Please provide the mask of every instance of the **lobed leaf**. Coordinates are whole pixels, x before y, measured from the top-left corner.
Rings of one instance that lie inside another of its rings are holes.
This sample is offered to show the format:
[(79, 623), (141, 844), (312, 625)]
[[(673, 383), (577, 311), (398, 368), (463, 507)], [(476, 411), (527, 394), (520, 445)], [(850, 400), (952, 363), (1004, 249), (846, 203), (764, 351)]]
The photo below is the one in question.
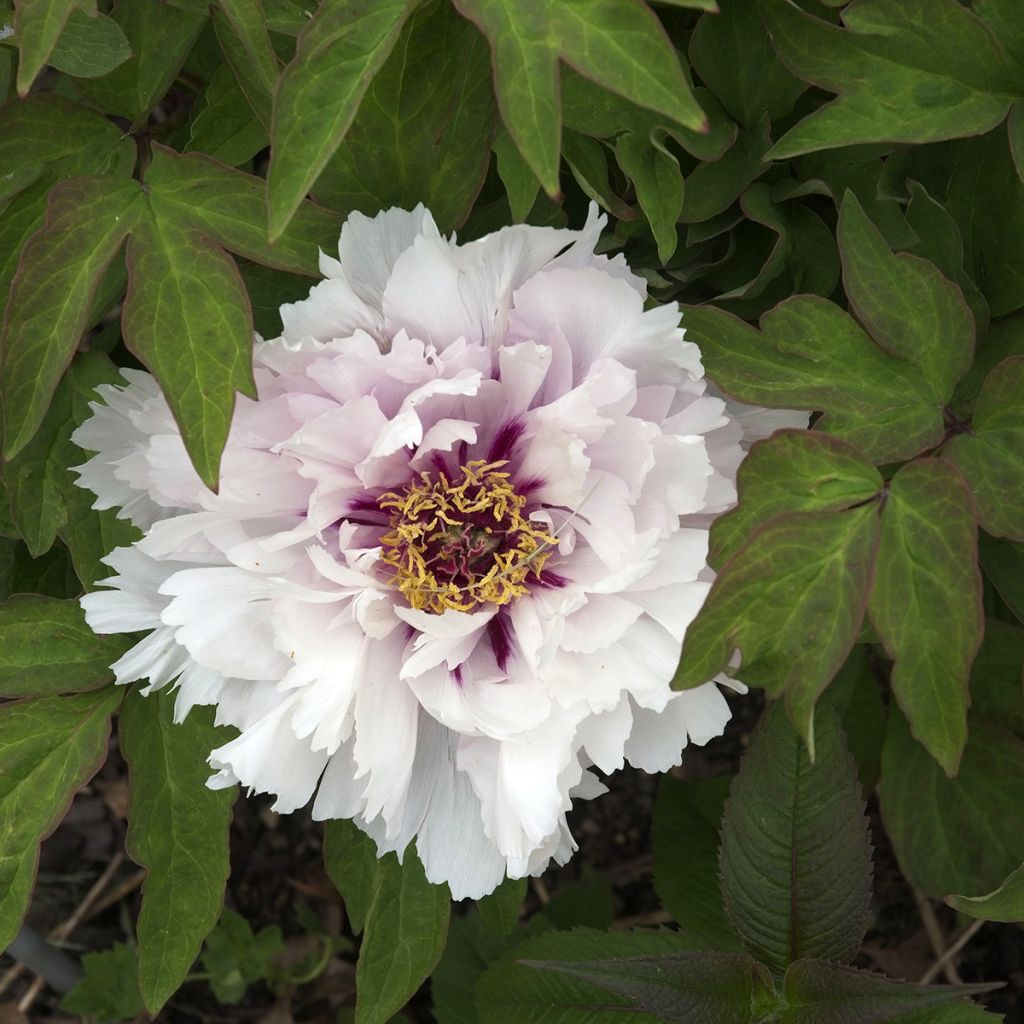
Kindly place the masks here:
[(131, 58), (132, 51), (121, 29), (113, 19), (101, 14), (86, 15), (81, 7), (72, 12), (48, 60), (51, 66), (74, 77), (86, 78), (101, 77)]
[(6, 948), (17, 933), (29, 901), (37, 865), (39, 844), (57, 827), (75, 793), (90, 780), (106, 756), (111, 716), (123, 694), (112, 686), (94, 692), (75, 696), (45, 697), (0, 705), (0, 910), (0, 947)]
[(983, 634), (982, 581), (977, 562), (976, 512), (960, 473), (944, 459), (929, 459), (907, 464), (890, 481), (884, 510), (875, 581), (868, 608), (873, 625), (888, 654), (895, 660), (891, 681), (894, 696), (910, 722), (913, 734), (951, 775), (955, 775), (967, 737), (968, 679)]
[(133, 222), (139, 191), (137, 183), (101, 176), (83, 176), (60, 184), (52, 190), (46, 223), (25, 248), (6, 312), (0, 347), (0, 381), (4, 394), (5, 455), (8, 459), (17, 454), (30, 440), (41, 425), (55, 389), (87, 325), (91, 300), (102, 276), (120, 248)]
[(785, 64), (804, 81), (838, 94), (838, 98), (808, 115), (779, 140), (770, 153), (773, 159), (783, 159), (818, 150), (874, 141), (927, 142), (984, 133), (1004, 119), (1009, 107), (1008, 95), (1021, 87), (989, 27), (955, 0), (861, 0), (843, 10), (844, 29), (830, 24), (804, 11), (789, 0), (760, 0), (760, 9), (776, 49)]
[(642, 0), (586, 0), (571, 4), (548, 0), (523, 5), (512, 0), (456, 0), (457, 9), (478, 26), (490, 41), (498, 106), (509, 134), (549, 195), (557, 195), (561, 128), (559, 101), (559, 60), (564, 61), (595, 82), (645, 108), (661, 113), (682, 125), (700, 131), (706, 129), (706, 119), (679, 64), (678, 56), (653, 13)]
[(119, 721), (119, 739), (130, 773), (127, 848), (132, 858), (150, 872), (142, 888), (142, 905), (137, 924), (140, 988), (147, 1011), (155, 1015), (183, 981), (220, 914), (229, 867), (228, 832), (236, 789), (214, 791), (205, 787), (209, 771), (206, 758), (221, 736), (213, 726), (212, 709), (195, 707), (184, 722), (174, 723), (174, 696), (165, 690), (145, 697), (135, 688), (127, 696)]
[(94, 15), (96, 11), (95, 0), (18, 0), (15, 9), (14, 30), (19, 49), (19, 62), (17, 78), (17, 89), (20, 96), (24, 97), (47, 61), (73, 11), (80, 10)]
[(848, 314), (823, 298), (805, 295), (788, 299), (762, 316), (759, 331), (733, 315), (707, 307), (684, 307), (684, 321), (689, 336), (700, 346), (708, 373), (725, 391), (741, 401), (776, 408), (799, 408), (824, 412), (814, 427), (854, 444), (878, 463), (903, 460), (939, 443), (944, 433), (943, 409), (913, 363), (901, 360), (877, 347)]
[(986, 377), (974, 409), (969, 432), (956, 435), (944, 449), (944, 454), (960, 468), (966, 478), (977, 506), (981, 524), (988, 533), (1018, 541), (1024, 540), (1024, 397), (1024, 355), (1003, 360)]
[(791, 963), (808, 957), (845, 962), (855, 956), (870, 921), (871, 861), (863, 798), (853, 759), (847, 751), (837, 716), (830, 708), (819, 709), (816, 718), (816, 752), (814, 761), (778, 703), (768, 705), (733, 782), (722, 823), (721, 882), (727, 915), (748, 951), (780, 975)]
[(272, 157), (268, 175), (269, 233), (271, 241), (279, 237), (350, 127), (367, 88), (397, 41), (401, 28), (415, 6), (415, 0), (325, 0), (299, 35), (294, 60), (284, 69), (275, 95), (271, 131)]

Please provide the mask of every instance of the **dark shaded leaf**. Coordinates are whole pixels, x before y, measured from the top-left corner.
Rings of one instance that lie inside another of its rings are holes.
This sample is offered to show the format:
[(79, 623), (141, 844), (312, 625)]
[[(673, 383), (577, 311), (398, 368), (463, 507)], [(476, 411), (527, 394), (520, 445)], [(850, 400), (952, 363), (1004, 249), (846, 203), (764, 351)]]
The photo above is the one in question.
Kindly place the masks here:
[(1024, 864), (1010, 873), (1002, 884), (995, 890), (987, 895), (975, 897), (952, 895), (946, 897), (946, 902), (955, 909), (973, 918), (995, 921), (1024, 923)]

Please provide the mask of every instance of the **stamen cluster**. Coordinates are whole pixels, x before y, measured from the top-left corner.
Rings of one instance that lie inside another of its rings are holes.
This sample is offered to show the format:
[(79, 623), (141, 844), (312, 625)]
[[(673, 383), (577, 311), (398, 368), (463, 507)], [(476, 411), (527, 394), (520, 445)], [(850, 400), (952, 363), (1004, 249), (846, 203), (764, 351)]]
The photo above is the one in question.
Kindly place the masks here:
[(395, 584), (414, 609), (441, 613), (447, 610), (470, 611), (480, 604), (503, 605), (527, 593), (526, 581), (531, 572), (537, 580), (556, 540), (522, 516), (526, 498), (515, 491), (508, 472), (501, 470), (508, 463), (474, 460), (459, 468), (461, 481), (450, 481), (445, 473), (420, 472), (420, 478), (400, 492), (387, 492), (378, 499), (379, 508), (390, 511), (389, 531), (381, 539), (381, 561), (395, 569)]

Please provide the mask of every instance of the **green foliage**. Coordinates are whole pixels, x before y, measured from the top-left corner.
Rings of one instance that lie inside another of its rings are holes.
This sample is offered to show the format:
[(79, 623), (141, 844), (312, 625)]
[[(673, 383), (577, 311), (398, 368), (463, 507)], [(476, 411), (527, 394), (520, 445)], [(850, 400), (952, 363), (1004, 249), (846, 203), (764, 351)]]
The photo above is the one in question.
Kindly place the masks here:
[(138, 982), (138, 956), (136, 951), (121, 943), (116, 943), (111, 949), (98, 953), (88, 953), (81, 959), (85, 977), (61, 1000), (61, 1007), (67, 1012), (96, 1019), (100, 1024), (130, 1020), (145, 1010)]
[(355, 931), (363, 933), (356, 973), (356, 1024), (385, 1024), (396, 1010), (401, 1008), (435, 967), (443, 953), (449, 923), (450, 899), (447, 887), (432, 885), (425, 877), (422, 865), (412, 846), (407, 849), (400, 864), (395, 853), (377, 859), (373, 841), (348, 821), (329, 821), (325, 830), (325, 866), (330, 877), (344, 897)]
[(208, 708), (195, 708), (183, 723), (173, 723), (174, 697), (163, 690), (144, 699), (136, 689), (128, 695), (118, 724), (121, 747), (131, 772), (128, 853), (150, 872), (143, 888), (143, 901), (137, 927), (139, 950), (139, 984), (147, 1010), (154, 1015), (180, 986), (198, 954), (203, 941), (219, 919), (228, 869), (228, 828), (236, 790), (208, 790), (206, 756), (220, 741)]
[(121, 700), (122, 693), (110, 686), (94, 692), (71, 696), (51, 696), (0, 705), (0, 748), (3, 752), (3, 770), (0, 774), (0, 946), (6, 948), (17, 932), (28, 903), (36, 870), (39, 843), (57, 827), (75, 793), (90, 779), (105, 758), (111, 714)]
[[(725, 805), (730, 779), (663, 779), (653, 817), (654, 888), (682, 932), (608, 930), (624, 901), (590, 869), (539, 907), (521, 878), (451, 918), (447, 891), (430, 885), (411, 846), (401, 864), (348, 824), (328, 823), (324, 854), (359, 949), (357, 1021), (383, 1024), (432, 976), (439, 1024), (665, 1021), (878, 1024), (972, 1024), (995, 1019), (956, 989), (914, 988), (845, 967), (863, 933), (867, 878), (862, 798), (878, 787), (882, 817), (906, 881), (921, 892), (988, 921), (1022, 921), (1024, 740), (1024, 28), (1017, 0), (164, 0), (0, 0), (0, 380), (4, 461), (0, 476), (0, 695), (0, 760), (0, 937), (15, 934), (31, 892), (38, 846), (103, 759), (110, 718), (125, 692), (106, 685), (125, 642), (90, 632), (75, 599), (110, 573), (100, 559), (140, 533), (75, 485), (70, 468), (89, 458), (69, 440), (101, 386), (140, 362), (159, 379), (201, 480), (214, 489), (238, 393), (253, 396), (252, 333), (279, 334), (279, 305), (305, 297), (349, 212), (425, 203), (443, 232), (471, 238), (510, 222), (578, 226), (591, 198), (610, 216), (599, 251), (627, 261), (647, 283), (652, 305), (677, 301), (715, 387), (734, 400), (809, 413), (811, 430), (786, 430), (756, 444), (739, 470), (737, 506), (712, 526), (709, 559), (718, 576), (687, 637), (675, 684), (691, 688), (722, 671), (764, 691), (771, 702)], [(64, 1002), (68, 1012), (114, 1020), (161, 1008), (200, 956), (217, 999), (235, 1002), (260, 978), (278, 994), (314, 976), (344, 941), (321, 934), (312, 965), (289, 969), (276, 959), (283, 939), (273, 927), (257, 932), (223, 905), (231, 795), (205, 789), (207, 753), (220, 740), (204, 709), (174, 726), (171, 693), (126, 698), (119, 735), (131, 768), (128, 849), (148, 870), (136, 950), (123, 946), (85, 957), (86, 979)]]

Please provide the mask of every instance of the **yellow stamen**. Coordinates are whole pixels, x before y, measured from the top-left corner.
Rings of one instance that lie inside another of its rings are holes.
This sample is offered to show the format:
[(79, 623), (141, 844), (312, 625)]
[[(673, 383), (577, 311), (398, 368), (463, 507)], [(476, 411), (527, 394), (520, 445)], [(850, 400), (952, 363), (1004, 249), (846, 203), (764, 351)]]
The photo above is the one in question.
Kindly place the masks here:
[[(395, 584), (413, 608), (439, 613), (449, 609), (470, 611), (482, 604), (504, 605), (527, 592), (526, 581), (531, 572), (538, 579), (556, 541), (521, 515), (527, 499), (515, 491), (508, 472), (500, 472), (505, 463), (477, 460), (459, 468), (463, 479), (451, 483), (442, 472), (435, 478), (427, 471), (401, 492), (388, 492), (379, 497), (377, 506), (390, 512), (389, 530), (381, 539), (383, 562), (394, 569)], [(494, 527), (480, 524), (473, 516), (493, 519)]]

